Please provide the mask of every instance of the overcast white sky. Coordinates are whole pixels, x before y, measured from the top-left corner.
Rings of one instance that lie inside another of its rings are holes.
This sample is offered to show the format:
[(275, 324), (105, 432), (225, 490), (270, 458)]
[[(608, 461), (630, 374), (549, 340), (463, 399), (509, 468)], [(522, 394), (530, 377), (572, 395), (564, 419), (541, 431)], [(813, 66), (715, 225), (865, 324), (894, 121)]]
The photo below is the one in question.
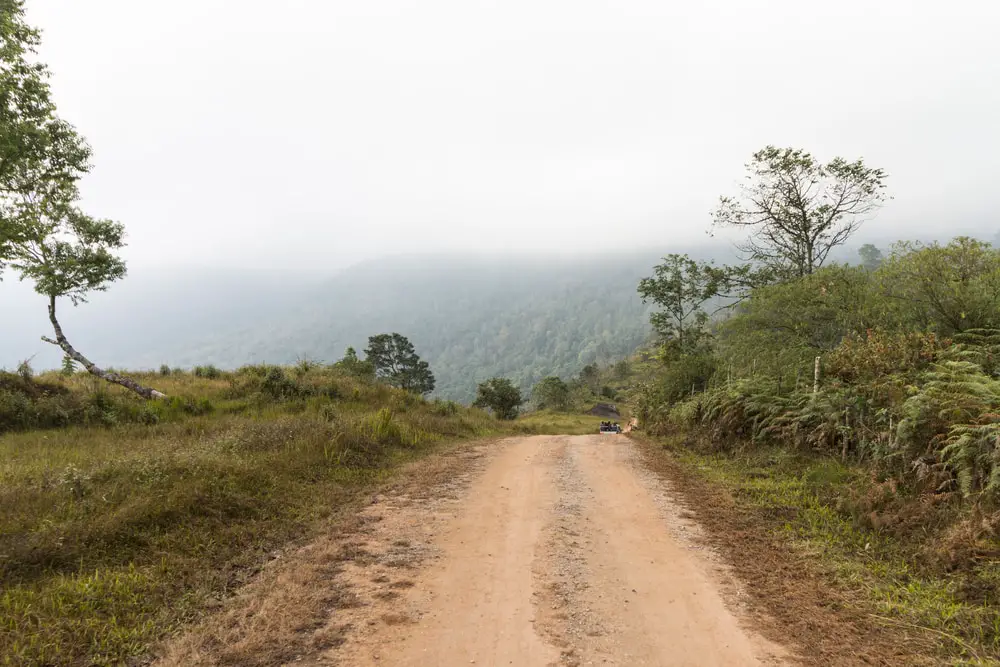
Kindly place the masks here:
[(592, 249), (598, 245), (657, 245), (702, 239), (717, 195), (731, 191), (751, 153), (769, 143), (805, 147), (821, 157), (862, 158), (889, 171), (894, 200), (874, 224), (903, 236), (919, 230), (1000, 226), (1000, 37), (1000, 3), (995, 0), (772, 0), (502, 0), (175, 0), (155, 3), (132, 0), (28, 0), (28, 19), (44, 30), (42, 56), (50, 65), (60, 113), (86, 135), (95, 149), (95, 169), (83, 186), (88, 211), (126, 223), (131, 267), (206, 262), (228, 266), (321, 267), (389, 252), (458, 249)]

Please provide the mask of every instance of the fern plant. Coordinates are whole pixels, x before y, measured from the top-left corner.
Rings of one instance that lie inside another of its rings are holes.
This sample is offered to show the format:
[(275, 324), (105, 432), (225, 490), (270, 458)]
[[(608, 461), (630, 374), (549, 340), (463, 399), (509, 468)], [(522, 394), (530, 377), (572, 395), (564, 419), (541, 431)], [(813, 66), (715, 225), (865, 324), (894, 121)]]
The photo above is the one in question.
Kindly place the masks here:
[(1000, 491), (1000, 414), (990, 413), (981, 416), (975, 424), (960, 424), (952, 426), (945, 446), (941, 452), (944, 461), (954, 472), (961, 492), (966, 496), (979, 492), (996, 497)]
[(988, 375), (996, 376), (1000, 368), (1000, 329), (981, 329), (972, 329), (956, 334), (953, 338), (955, 343), (959, 345), (961, 349), (970, 352), (974, 361), (979, 364)]
[(965, 495), (986, 491), (995, 493), (1000, 482), (997, 478), (998, 436), (1000, 432), (1000, 420), (995, 418), (995, 411), (1000, 404), (1000, 382), (987, 375), (978, 364), (969, 360), (975, 353), (958, 346), (950, 355), (951, 359), (936, 364), (924, 374), (922, 385), (902, 406), (903, 417), (897, 430), (897, 440), (900, 446), (898, 454), (915, 467), (944, 463), (957, 479), (960, 488)]

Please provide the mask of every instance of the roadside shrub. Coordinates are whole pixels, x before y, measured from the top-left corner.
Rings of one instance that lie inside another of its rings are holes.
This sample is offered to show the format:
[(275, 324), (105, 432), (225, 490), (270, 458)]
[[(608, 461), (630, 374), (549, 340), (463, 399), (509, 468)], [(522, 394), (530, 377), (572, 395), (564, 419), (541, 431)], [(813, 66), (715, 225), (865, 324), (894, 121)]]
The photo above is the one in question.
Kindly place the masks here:
[(443, 401), (439, 399), (435, 399), (432, 404), (432, 409), (434, 413), (445, 417), (454, 415), (458, 413), (459, 408), (458, 404), (451, 400)]
[(258, 395), (265, 400), (285, 401), (312, 397), (332, 399), (342, 398), (345, 394), (340, 385), (346, 381), (340, 372), (314, 364), (306, 372), (300, 367), (290, 370), (274, 365), (259, 365), (241, 367), (230, 380), (229, 397), (240, 398)]

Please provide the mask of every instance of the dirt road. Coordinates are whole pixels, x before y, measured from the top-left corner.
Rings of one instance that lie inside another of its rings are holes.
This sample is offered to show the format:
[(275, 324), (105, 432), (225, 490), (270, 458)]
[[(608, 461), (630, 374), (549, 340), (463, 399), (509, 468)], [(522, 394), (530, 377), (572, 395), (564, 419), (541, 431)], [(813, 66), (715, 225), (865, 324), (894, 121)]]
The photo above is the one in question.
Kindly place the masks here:
[(384, 554), (378, 558), (360, 559), (342, 572), (360, 599), (356, 608), (336, 613), (332, 622), (345, 629), (343, 644), (316, 659), (316, 663), (361, 666), (515, 665), (522, 667), (557, 665), (655, 666), (788, 664), (788, 653), (755, 634), (740, 611), (740, 590), (697, 537), (698, 528), (658, 480), (644, 471), (627, 437), (595, 436), (521, 437), (495, 446), (438, 498), (381, 498), (367, 510), (373, 527), (357, 546), (359, 553)]

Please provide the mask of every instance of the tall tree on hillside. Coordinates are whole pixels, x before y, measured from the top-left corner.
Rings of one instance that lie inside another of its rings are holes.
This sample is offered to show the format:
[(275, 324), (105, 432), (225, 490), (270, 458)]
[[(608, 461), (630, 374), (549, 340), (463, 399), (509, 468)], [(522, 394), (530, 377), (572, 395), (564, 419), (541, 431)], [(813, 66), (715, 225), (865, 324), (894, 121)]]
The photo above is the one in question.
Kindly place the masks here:
[(38, 33), (23, 22), (23, 3), (16, 1), (0, 4), (0, 147), (0, 269), (11, 268), (24, 280), (32, 280), (36, 291), (48, 298), (48, 315), (56, 337), (42, 339), (61, 348), (65, 355), (84, 366), (90, 373), (151, 399), (164, 395), (116, 373), (105, 371), (77, 351), (68, 341), (57, 318), (57, 300), (66, 296), (75, 305), (85, 301), (90, 292), (107, 290), (111, 283), (125, 276), (125, 263), (114, 253), (124, 247), (124, 228), (120, 223), (92, 218), (79, 210), (77, 182), (90, 168), (91, 149), (72, 126), (58, 118), (47, 82), (48, 72), (45, 65), (27, 62), (39, 42)]
[(654, 268), (654, 276), (641, 279), (638, 290), (644, 302), (652, 302), (661, 308), (650, 316), (650, 321), (664, 344), (680, 353), (691, 352), (703, 338), (709, 316), (702, 307), (723, 289), (727, 281), (725, 271), (706, 264), (700, 264), (686, 255), (670, 254), (664, 258), (663, 262)]
[(768, 146), (756, 153), (746, 167), (748, 173), (736, 196), (723, 196), (713, 216), (713, 226), (744, 228), (750, 236), (737, 246), (752, 263), (775, 268), (783, 277), (798, 277), (810, 274), (823, 265), (832, 249), (846, 242), (865, 220), (873, 215), (888, 198), (885, 189), (886, 171), (867, 167), (860, 158), (850, 163), (838, 157), (823, 165), (805, 150)]
[(478, 385), (477, 398), (473, 405), (480, 408), (489, 409), (495, 414), (498, 419), (511, 420), (516, 418), (520, 406), (525, 402), (519, 390), (508, 378), (496, 377)]
[(427, 363), (419, 358), (412, 343), (404, 336), (397, 333), (390, 334), (381, 334), (369, 337), (368, 346), (365, 351), (367, 359), (374, 367), (376, 376), (392, 385), (417, 394), (425, 394), (434, 390), (436, 380)]
[(600, 380), (600, 371), (598, 365), (595, 363), (584, 366), (581, 370), (579, 376), (580, 380), (588, 387), (592, 390), (596, 391)]

